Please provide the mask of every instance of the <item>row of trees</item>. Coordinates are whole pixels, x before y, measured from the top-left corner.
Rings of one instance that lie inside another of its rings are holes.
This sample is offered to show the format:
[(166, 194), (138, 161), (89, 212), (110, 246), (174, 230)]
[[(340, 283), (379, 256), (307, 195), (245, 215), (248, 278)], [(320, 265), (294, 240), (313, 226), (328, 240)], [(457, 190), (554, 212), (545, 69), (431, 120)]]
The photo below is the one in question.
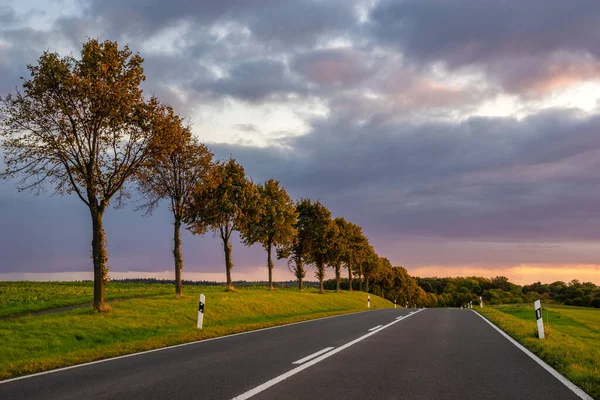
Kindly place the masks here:
[(536, 300), (571, 305), (600, 308), (600, 287), (590, 282), (582, 283), (575, 279), (568, 283), (560, 281), (549, 284), (542, 284), (538, 282), (528, 285), (521, 286), (510, 282), (507, 277), (500, 276), (491, 279), (480, 277), (434, 278), (416, 278), (419, 287), (425, 291), (431, 300), (430, 306), (457, 307), (472, 302), (477, 305), (480, 295), (486, 304), (494, 305), (499, 304), (532, 303)]
[(143, 59), (126, 47), (119, 49), (117, 42), (92, 40), (83, 44), (80, 60), (45, 51), (36, 64), (28, 66), (32, 78), (23, 81), (23, 89), (0, 99), (1, 134), (6, 166), (3, 178), (19, 177), (18, 188), (40, 190), (51, 185), (58, 194), (75, 194), (88, 208), (92, 222), (92, 255), (94, 270), (94, 309), (104, 309), (104, 286), (108, 278), (106, 239), (103, 227), (103, 215), (112, 201), (118, 206), (136, 189), (143, 194), (144, 202), (140, 208), (150, 215), (161, 201), (167, 201), (173, 216), (173, 254), (177, 297), (182, 294), (182, 272), (181, 231), (182, 225), (198, 236), (210, 231), (220, 237), (223, 247), (228, 290), (233, 290), (231, 235), (236, 230), (245, 245), (261, 244), (266, 252), (269, 287), (273, 289), (273, 256), (287, 260), (301, 291), (308, 268), (313, 268), (322, 294), (324, 290), (327, 267), (335, 272), (335, 290), (342, 290), (342, 273), (347, 272), (346, 288), (377, 293), (391, 300), (418, 306), (458, 306), (482, 296), (489, 302), (516, 302), (543, 295), (579, 305), (597, 305), (598, 290), (588, 285), (561, 285), (561, 290), (541, 285), (521, 288), (501, 277), (490, 280), (483, 278), (411, 278), (405, 269), (378, 255), (359, 226), (340, 217), (334, 218), (322, 203), (305, 198), (294, 202), (275, 179), (256, 185), (234, 159), (215, 161), (209, 149), (192, 135), (190, 128), (172, 109), (155, 97), (145, 98), (139, 85), (145, 80), (142, 65)]
[(140, 87), (145, 78), (142, 67), (143, 59), (126, 46), (120, 50), (116, 42), (91, 40), (83, 44), (80, 59), (45, 51), (36, 65), (29, 65), (30, 78), (23, 81), (22, 89), (0, 99), (1, 134), (6, 168), (2, 178), (18, 178), (18, 190), (42, 190), (50, 185), (58, 194), (75, 194), (88, 208), (92, 222), (92, 255), (94, 271), (94, 309), (101, 311), (104, 307), (104, 286), (108, 279), (108, 259), (103, 221), (104, 214), (112, 201), (119, 207), (136, 187), (145, 199), (140, 208), (150, 215), (161, 201), (167, 201), (173, 216), (173, 253), (177, 296), (182, 295), (182, 276), (181, 228), (184, 224), (194, 235), (213, 231), (222, 240), (228, 289), (233, 289), (231, 234), (237, 230), (246, 246), (259, 243), (266, 249), (269, 286), (273, 288), (273, 255), (286, 259), (302, 290), (307, 267), (313, 266), (323, 293), (326, 268), (334, 268), (336, 276), (336, 289), (340, 290), (342, 269), (346, 268), (352, 291), (354, 277), (358, 277), (360, 290), (380, 290), (381, 294), (409, 299), (419, 292), (415, 281), (400, 267), (393, 267), (388, 259), (380, 257), (369, 243), (360, 227), (342, 218), (332, 218), (331, 213), (323, 204), (306, 199), (293, 202), (277, 181), (272, 179), (256, 186), (247, 176), (243, 168), (232, 158), (223, 162), (214, 161), (211, 151), (193, 136), (190, 129), (172, 108), (155, 97), (145, 98)]
[(600, 287), (591, 282), (581, 282), (577, 280), (573, 280), (567, 283), (562, 281), (557, 281), (550, 284), (541, 284), (541, 282), (537, 282), (530, 285), (525, 285), (521, 288), (524, 294), (535, 293), (542, 296), (543, 299), (551, 299), (561, 304), (577, 306), (600, 308)]

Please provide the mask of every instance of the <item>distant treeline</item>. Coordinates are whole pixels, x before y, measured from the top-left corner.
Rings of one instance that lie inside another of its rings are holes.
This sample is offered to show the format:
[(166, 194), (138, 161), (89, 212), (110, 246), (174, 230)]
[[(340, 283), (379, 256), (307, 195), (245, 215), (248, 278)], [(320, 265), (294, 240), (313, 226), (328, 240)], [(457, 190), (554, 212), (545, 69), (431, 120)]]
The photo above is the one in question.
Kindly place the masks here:
[[(126, 278), (124, 279), (111, 279), (112, 282), (127, 283), (154, 284), (174, 284), (177, 282), (173, 279), (140, 278)], [(182, 280), (182, 284), (186, 286), (220, 286), (225, 287), (227, 283), (223, 282), (201, 280), (199, 281), (186, 280)], [(269, 287), (269, 281), (247, 281), (243, 280), (241, 281), (233, 281), (233, 284), (240, 287), (255, 287), (260, 286)], [(274, 282), (275, 287), (280, 288), (297, 287), (297, 281), (288, 281)], [(305, 287), (319, 288), (319, 282), (315, 281), (305, 281)]]
[(426, 293), (434, 295), (437, 302), (436, 306), (449, 307), (458, 307), (472, 301), (474, 305), (478, 304), (480, 295), (483, 299), (485, 304), (496, 305), (496, 304), (531, 303), (538, 299), (544, 302), (554, 302), (559, 304), (600, 308), (600, 287), (591, 282), (580, 283), (577, 279), (569, 282), (557, 281), (550, 284), (543, 284), (539, 282), (523, 286), (512, 283), (506, 277), (500, 276), (491, 279), (480, 277), (432, 278), (415, 278), (418, 284)]
[[(464, 306), (472, 301), (474, 306), (478, 304), (480, 295), (485, 304), (493, 305), (521, 303), (532, 303), (536, 300), (576, 306), (600, 308), (600, 287), (591, 282), (580, 283), (577, 279), (569, 282), (558, 281), (548, 284), (535, 283), (523, 286), (512, 283), (505, 277), (501, 276), (493, 278), (476, 277), (434, 278), (410, 277), (403, 268), (395, 267), (393, 275), (373, 280), (373, 284), (368, 288), (358, 280), (352, 280), (352, 289), (357, 291), (361, 290), (381, 296), (402, 306), (419, 307), (457, 307)], [(147, 278), (138, 278), (134, 279), (121, 279), (112, 281), (126, 283), (140, 283), (175, 284), (174, 280)], [(225, 286), (225, 282), (184, 280), (183, 284), (187, 286), (205, 285), (210, 286)], [(234, 284), (239, 287), (269, 286), (269, 281), (235, 281)], [(288, 281), (274, 282), (274, 287), (281, 288), (297, 287), (297, 281)], [(324, 280), (324, 289), (336, 291), (337, 283), (336, 279)], [(349, 279), (340, 279), (340, 290), (349, 290)], [(305, 281), (305, 287), (318, 288), (320, 283), (316, 281)]]

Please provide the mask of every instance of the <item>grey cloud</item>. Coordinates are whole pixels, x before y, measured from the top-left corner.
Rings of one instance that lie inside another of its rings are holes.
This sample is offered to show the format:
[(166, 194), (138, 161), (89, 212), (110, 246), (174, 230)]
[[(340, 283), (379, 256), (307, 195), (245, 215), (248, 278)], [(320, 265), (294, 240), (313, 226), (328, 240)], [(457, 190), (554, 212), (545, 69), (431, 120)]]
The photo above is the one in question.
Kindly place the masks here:
[(600, 127), (600, 116), (584, 117), (568, 111), (554, 110), (538, 114), (520, 121), (512, 118), (472, 118), (461, 123), (431, 123), (409, 126), (391, 123), (357, 125), (349, 121), (313, 121), (313, 131), (306, 136), (284, 140), (292, 148), (273, 148), (261, 149), (231, 145), (212, 145), (218, 155), (232, 154), (240, 160), (254, 179), (260, 181), (273, 177), (280, 180), (293, 196), (319, 198), (338, 215), (343, 215), (364, 225), (379, 235), (398, 234), (479, 240), (484, 239), (543, 239), (598, 240), (600, 231), (597, 199), (600, 195), (600, 180), (594, 172), (599, 168), (600, 143), (597, 132)]
[(248, 61), (235, 65), (229, 72), (229, 76), (211, 81), (205, 79), (201, 79), (193, 84), (193, 88), (200, 92), (206, 92), (218, 97), (223, 96), (230, 96), (247, 101), (252, 102), (271, 100), (285, 100), (291, 95), (305, 92), (301, 85), (295, 83), (287, 73), (285, 65), (281, 61), (267, 60), (263, 60)]
[(353, 26), (356, 22), (352, 3), (345, 0), (330, 0), (326, 1), (310, 0), (288, 2), (279, 2), (268, 8), (257, 9), (256, 13), (248, 14), (239, 18), (243, 21), (247, 21), (249, 27), (253, 34), (264, 41), (277, 42), (286, 46), (291, 43), (304, 44), (314, 44), (321, 36), (334, 36), (343, 35), (353, 30)]
[(225, 0), (195, 1), (181, 0), (172, 2), (132, 0), (128, 1), (112, 0), (92, 0), (87, 10), (87, 15), (93, 17), (99, 16), (107, 26), (108, 31), (138, 37), (154, 34), (165, 28), (170, 27), (185, 21), (200, 25), (211, 25), (217, 22), (236, 21), (245, 25), (261, 40), (284, 43), (295, 42), (312, 42), (322, 34), (344, 31), (354, 19), (352, 5), (344, 1), (328, 1), (302, 0), (291, 2), (281, 2), (273, 0)]
[(15, 23), (17, 21), (17, 17), (15, 12), (13, 8), (12, 7), (0, 5), (0, 25), (5, 26), (3, 27), (8, 27)]
[(245, 132), (259, 132), (259, 129), (253, 124), (238, 124), (233, 127), (236, 129)]
[(73, 16), (63, 16), (55, 19), (53, 26), (53, 30), (67, 39), (69, 43), (77, 52), (81, 50), (81, 45), (89, 38), (98, 38), (101, 40), (112, 37), (112, 35), (102, 35), (103, 29), (102, 25), (92, 18), (84, 18)]
[(51, 44), (56, 37), (29, 27), (15, 27), (7, 29), (0, 29), (0, 40), (5, 41), (8, 45), (0, 48), (0, 94), (6, 94), (13, 91), (16, 87), (21, 85), (20, 77), (28, 77), (29, 75), (26, 66), (29, 64), (35, 64), (42, 53), (46, 50), (53, 51)]
[(494, 1), (462, 0), (450, 2), (442, 0), (410, 0), (404, 1), (386, 0), (378, 3), (371, 13), (374, 33), (382, 40), (391, 45), (397, 45), (414, 57), (427, 60), (444, 60), (453, 65), (460, 65), (505, 57), (547, 53), (562, 49), (574, 52), (580, 51), (600, 55), (600, 49), (597, 45), (599, 35), (596, 22), (600, 16), (600, 4), (593, 0), (577, 0), (568, 2), (537, 0), (525, 2), (514, 0), (500, 2)]
[(167, 27), (172, 26), (185, 20), (193, 20), (200, 24), (210, 23), (236, 9), (251, 8), (266, 2), (259, 0), (238, 0), (204, 1), (185, 0), (169, 2), (157, 0), (132, 0), (128, 1), (114, 0), (92, 0), (87, 8), (87, 15), (95, 18), (99, 16), (107, 26), (107, 30), (121, 34), (125, 33), (130, 36), (137, 36), (152, 35)]
[[(537, 0), (523, 2), (514, 0), (500, 2), (495, 1), (462, 0), (450, 2), (442, 0), (412, 0), (402, 1), (386, 0), (378, 3), (371, 12), (369, 29), (375, 41), (400, 50), (406, 54), (409, 61), (420, 63), (443, 61), (451, 68), (473, 65), (483, 66), (505, 87), (513, 91), (523, 91), (519, 84), (548, 75), (539, 67), (553, 61), (556, 53), (566, 53), (575, 61), (588, 54), (596, 60), (600, 57), (599, 34), (596, 21), (600, 18), (600, 3), (593, 0), (578, 0), (569, 2)], [(574, 64), (561, 62), (555, 65), (556, 73), (573, 73), (567, 66)], [(526, 85), (525, 90), (532, 89)]]

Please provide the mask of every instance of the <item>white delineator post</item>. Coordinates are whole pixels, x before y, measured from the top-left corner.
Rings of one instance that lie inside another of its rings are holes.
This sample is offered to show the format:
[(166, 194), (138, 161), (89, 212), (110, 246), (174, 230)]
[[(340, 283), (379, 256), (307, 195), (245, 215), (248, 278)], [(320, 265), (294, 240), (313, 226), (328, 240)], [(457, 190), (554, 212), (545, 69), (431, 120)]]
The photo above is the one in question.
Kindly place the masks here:
[(368, 308), (370, 308), (370, 295), (368, 295)]
[(541, 308), (541, 304), (540, 300), (536, 300), (534, 303), (535, 310), (537, 323), (538, 331), (538, 335), (539, 339), (544, 339), (545, 335), (544, 334), (544, 328), (543, 324)]
[(396, 308), (396, 298), (394, 301), (394, 308)]
[(483, 305), (482, 296), (479, 296), (480, 304), (480, 308), (483, 308)]
[(198, 315), (197, 328), (202, 329), (203, 322), (203, 318), (205, 302), (205, 296), (206, 295), (202, 294), (200, 295), (199, 304)]

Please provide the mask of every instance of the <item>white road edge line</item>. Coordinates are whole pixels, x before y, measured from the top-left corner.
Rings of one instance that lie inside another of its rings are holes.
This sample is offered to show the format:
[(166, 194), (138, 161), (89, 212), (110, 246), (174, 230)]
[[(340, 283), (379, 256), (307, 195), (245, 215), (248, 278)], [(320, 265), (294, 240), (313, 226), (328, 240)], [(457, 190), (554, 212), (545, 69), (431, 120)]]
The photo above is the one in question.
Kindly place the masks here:
[(328, 347), (324, 349), (323, 349), (312, 354), (308, 356), (294, 362), (291, 364), (301, 364), (314, 358), (335, 348), (333, 347)]
[(472, 311), (490, 325), (497, 331), (514, 345), (535, 361), (538, 364), (552, 375), (583, 400), (595, 400), (576, 385), (569, 380), (553, 368), (510, 336), (482, 315), (473, 310)]
[(409, 315), (405, 316), (401, 316), (394, 318), (397, 320), (401, 320), (407, 317)]
[[(369, 337), (380, 332), (385, 329), (401, 321), (402, 320), (395, 320), (375, 331), (366, 334), (331, 351), (326, 353), (291, 370), (264, 383), (252, 389), (233, 398), (232, 400), (246, 400), (288, 378), (320, 362)], [(416, 313), (405, 316), (408, 317), (416, 314)]]
[(128, 354), (105, 359), (98, 360), (86, 363), (73, 365), (42, 372), (26, 375), (5, 380), (0, 380), (0, 384), (8, 383), (15, 381), (68, 370), (111, 361), (160, 351), (212, 341), (217, 340), (264, 331), (286, 327), (294, 325), (306, 323), (333, 318), (354, 315), (367, 312), (378, 311), (376, 310), (366, 310), (357, 312), (342, 314), (296, 322), (269, 327), (232, 334), (185, 343), (150, 350)]
[(382, 327), (384, 325), (380, 325), (376, 326), (368, 330), (370, 332), (371, 332), (378, 329)]

